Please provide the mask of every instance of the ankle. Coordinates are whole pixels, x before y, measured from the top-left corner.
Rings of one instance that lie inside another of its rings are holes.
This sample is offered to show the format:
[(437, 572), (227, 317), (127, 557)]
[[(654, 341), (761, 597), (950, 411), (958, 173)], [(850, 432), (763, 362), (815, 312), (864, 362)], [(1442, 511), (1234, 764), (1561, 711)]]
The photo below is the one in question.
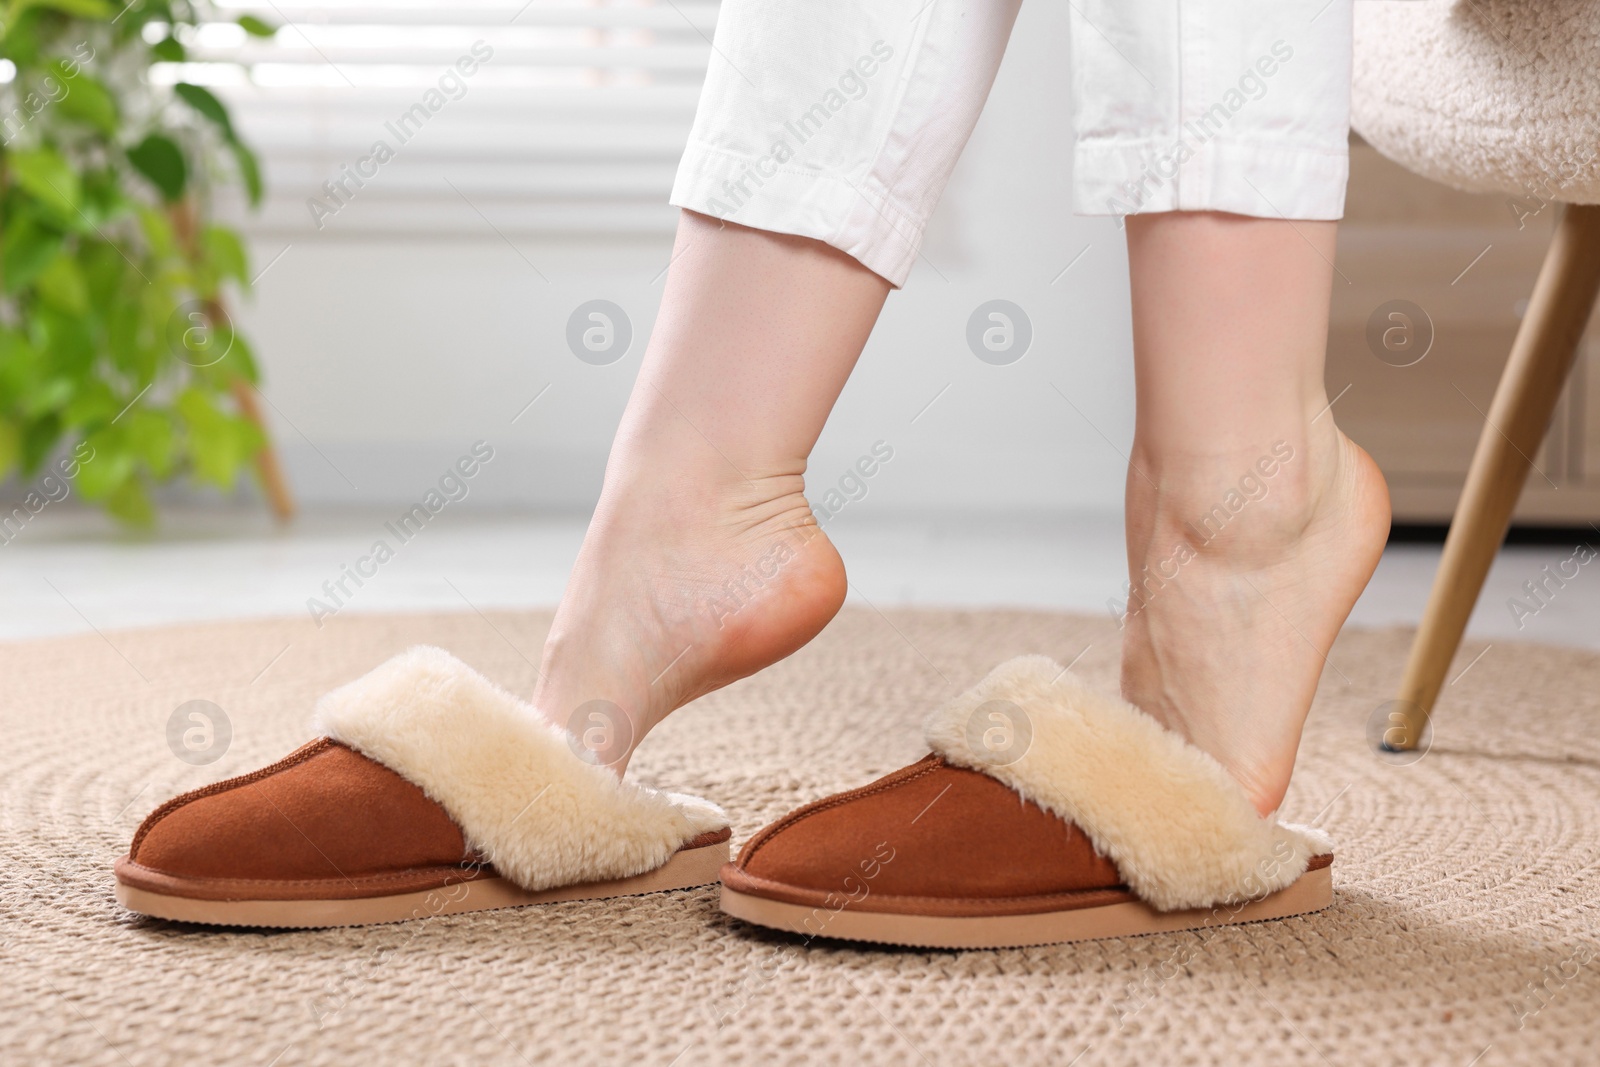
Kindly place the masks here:
[(602, 506), (634, 503), (685, 515), (705, 514), (709, 510), (732, 513), (769, 511), (776, 501), (791, 506), (803, 499), (806, 458), (766, 450), (718, 448), (692, 428), (681, 426), (648, 430), (638, 427), (620, 430), (608, 461), (600, 502)]
[(741, 505), (802, 494), (807, 452), (759, 427), (733, 425), (712, 413), (688, 411), (653, 389), (642, 402), (637, 394), (618, 429), (607, 464), (605, 493), (643, 494), (664, 499), (688, 494), (688, 504), (729, 501)]
[(1129, 536), (1159, 555), (1181, 545), (1197, 555), (1244, 553), (1297, 543), (1310, 527), (1336, 509), (1349, 488), (1351, 461), (1342, 436), (1328, 419), (1325, 426), (1296, 427), (1253, 446), (1237, 446), (1215, 451), (1157, 452), (1136, 442), (1128, 495)]

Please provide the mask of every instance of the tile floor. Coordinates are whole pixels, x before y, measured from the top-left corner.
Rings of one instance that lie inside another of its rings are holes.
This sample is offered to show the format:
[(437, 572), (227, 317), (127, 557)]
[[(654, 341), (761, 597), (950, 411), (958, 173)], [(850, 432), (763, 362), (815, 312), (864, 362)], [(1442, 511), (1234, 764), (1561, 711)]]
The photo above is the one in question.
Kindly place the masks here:
[[(282, 531), (254, 512), (183, 510), (167, 514), (159, 531), (146, 537), (119, 533), (97, 514), (64, 509), (44, 512), (0, 549), (0, 639), (18, 639), (79, 631), (307, 611), (307, 602), (381, 536), (399, 548), (341, 609), (353, 612), (551, 606), (558, 598), (584, 531), (583, 517), (449, 512), (402, 545), (384, 528), (391, 515), (378, 510), (312, 513)], [(1116, 516), (896, 518), (851, 515), (828, 528), (849, 564), (853, 599), (880, 607), (917, 605), (1018, 606), (1101, 612), (1120, 587), (1122, 560), (1120, 520)], [(1572, 547), (1525, 546), (1503, 549), (1472, 621), (1470, 635), (1492, 640), (1506, 638), (1600, 648), (1600, 566), (1584, 567), (1535, 614), (1518, 620), (1507, 605), (1526, 582), (1573, 554)], [(1421, 612), (1439, 557), (1437, 545), (1392, 545), (1352, 618), (1358, 625), (1414, 624)]]

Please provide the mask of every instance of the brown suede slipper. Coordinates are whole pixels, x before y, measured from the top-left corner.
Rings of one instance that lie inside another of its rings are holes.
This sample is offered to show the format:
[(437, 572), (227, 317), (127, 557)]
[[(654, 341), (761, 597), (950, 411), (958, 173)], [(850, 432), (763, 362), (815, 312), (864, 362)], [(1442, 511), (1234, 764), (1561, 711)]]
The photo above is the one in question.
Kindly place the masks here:
[(929, 719), (925, 733), (934, 753), (869, 785), (806, 805), (759, 832), (722, 871), (722, 910), (748, 922), (805, 935), (926, 947), (995, 948), (1135, 935), (1288, 917), (1331, 905), (1331, 841), (1318, 830), (1262, 819), (1222, 765), (1121, 700), (1094, 693), (1065, 678), (1065, 669), (1043, 656), (1011, 660)]
[(605, 768), (581, 759), (566, 733), (543, 723), (528, 707), (440, 649), (414, 648), (319, 701), (316, 714), (322, 737), (267, 768), (178, 796), (159, 807), (140, 825), (127, 856), (115, 862), (116, 898), (135, 913), (188, 922), (259, 927), (319, 927), (391, 922), (468, 911), (653, 892), (709, 884), (727, 860), (731, 831), (723, 811), (706, 801), (625, 783)]

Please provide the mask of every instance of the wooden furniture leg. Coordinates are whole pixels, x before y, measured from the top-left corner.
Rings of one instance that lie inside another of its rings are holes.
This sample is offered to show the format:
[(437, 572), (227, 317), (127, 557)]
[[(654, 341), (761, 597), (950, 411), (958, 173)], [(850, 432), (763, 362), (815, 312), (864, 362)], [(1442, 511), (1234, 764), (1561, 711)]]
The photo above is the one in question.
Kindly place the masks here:
[[(257, 473), (273, 514), (281, 522), (288, 522), (295, 516), (296, 508), (286, 475), (270, 437), (270, 432), (253, 386), (242, 378), (236, 378), (231, 385), (231, 392), (241, 413), (261, 431), (265, 442), (255, 458)], [(199, 225), (198, 209), (191, 196), (170, 206), (169, 215), (176, 235), (192, 259), (196, 255)], [(218, 298), (205, 300), (205, 313), (211, 324), (232, 322)]]
[[(255, 458), (258, 475), (274, 516), (281, 522), (288, 522), (295, 516), (296, 508), (282, 465), (269, 437)], [(232, 382), (232, 391), (241, 413), (266, 434), (268, 429), (256, 395), (252, 386), (241, 378)]]
[(1494, 559), (1506, 535), (1514, 509), (1576, 355), (1577, 346), (1600, 290), (1600, 205), (1567, 205), (1546, 255), (1479, 440), (1444, 547), (1440, 567), (1397, 694), (1397, 710), (1404, 719), (1402, 729), (1386, 736), (1385, 747), (1404, 750), (1416, 747)]

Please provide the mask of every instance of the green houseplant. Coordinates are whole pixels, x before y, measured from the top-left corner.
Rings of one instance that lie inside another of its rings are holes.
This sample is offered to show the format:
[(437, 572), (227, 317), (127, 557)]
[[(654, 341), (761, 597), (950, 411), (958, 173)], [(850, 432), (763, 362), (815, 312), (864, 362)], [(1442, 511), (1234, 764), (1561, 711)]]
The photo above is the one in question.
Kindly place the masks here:
[[(225, 491), (234, 488), (241, 470), (266, 447), (249, 388), (258, 378), (254, 358), (223, 310), (227, 287), (248, 288), (249, 268), (240, 236), (209, 219), (210, 193), (222, 183), (240, 182), (253, 206), (262, 196), (259, 166), (217, 96), (198, 84), (159, 85), (149, 76), (156, 64), (184, 62), (194, 30), (216, 12), (185, 0), (0, 0), (0, 358), (0, 482), (58, 468), (76, 492), (131, 525), (153, 521), (152, 487), (188, 475)], [(236, 21), (249, 35), (270, 36), (273, 28), (248, 15)]]

